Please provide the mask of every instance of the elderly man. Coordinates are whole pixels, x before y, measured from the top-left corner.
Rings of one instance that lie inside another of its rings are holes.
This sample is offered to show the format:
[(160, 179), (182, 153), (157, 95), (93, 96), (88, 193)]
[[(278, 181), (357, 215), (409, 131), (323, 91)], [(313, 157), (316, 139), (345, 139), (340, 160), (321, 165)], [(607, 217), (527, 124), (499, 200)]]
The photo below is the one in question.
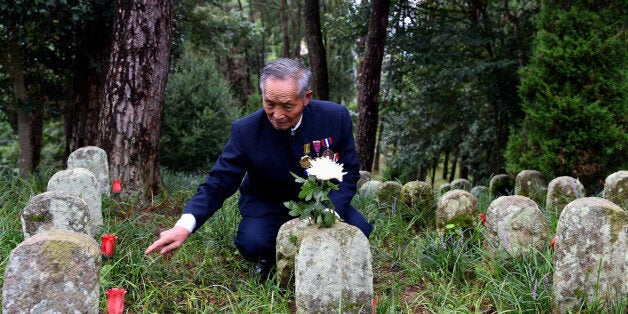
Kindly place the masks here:
[(145, 250), (146, 255), (157, 248), (162, 255), (180, 247), (190, 234), (196, 230), (223, 205), (224, 200), (240, 190), (239, 209), (242, 217), (234, 243), (244, 258), (255, 263), (255, 272), (264, 277), (268, 276), (275, 262), (276, 236), (281, 225), (292, 218), (283, 203), (290, 200), (297, 200), (300, 187), (294, 180), (290, 172), (306, 177), (301, 160), (323, 155), (335, 158), (344, 165), (345, 174), (338, 190), (332, 190), (329, 195), (337, 213), (346, 223), (356, 226), (368, 237), (373, 227), (350, 203), (356, 192), (356, 183), (359, 178), (359, 166), (355, 150), (350, 115), (345, 107), (332, 102), (311, 100), (312, 91), (310, 87), (311, 73), (306, 67), (291, 59), (278, 59), (269, 63), (262, 71), (259, 82), (262, 98), (263, 108), (233, 123), (229, 140), (206, 180), (199, 187), (186, 206), (182, 216), (173, 228), (160, 233), (160, 238)]

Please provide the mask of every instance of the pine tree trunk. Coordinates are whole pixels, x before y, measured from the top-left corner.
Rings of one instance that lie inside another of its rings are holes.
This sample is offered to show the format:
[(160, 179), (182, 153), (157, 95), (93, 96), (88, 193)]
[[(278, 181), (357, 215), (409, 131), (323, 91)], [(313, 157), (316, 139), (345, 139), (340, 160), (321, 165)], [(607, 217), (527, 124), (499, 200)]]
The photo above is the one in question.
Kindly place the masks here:
[(42, 122), (42, 112), (40, 106), (29, 106), (29, 102), (24, 75), (21, 52), (17, 39), (11, 38), (6, 51), (2, 56), (2, 60), (1, 64), (5, 67), (11, 79), (13, 86), (14, 95), (17, 101), (17, 108), (16, 108), (19, 150), (18, 163), (19, 172), (22, 177), (27, 177), (38, 166), (41, 159), (42, 131), (43, 127)]
[(365, 55), (363, 64), (360, 69), (358, 84), (358, 116), (356, 126), (357, 133), (356, 140), (356, 147), (361, 170), (371, 171), (373, 164), (376, 137), (378, 120), (378, 100), (380, 87), (381, 73), (385, 42), (386, 31), (388, 19), (390, 0), (373, 0), (371, 3), (371, 10), (369, 22), (369, 29), (365, 45), (366, 47)]
[[(100, 147), (108, 153), (111, 178), (122, 180), (122, 196), (136, 196), (140, 198), (158, 193), (160, 185), (159, 152), (159, 141), (161, 134), (161, 118), (168, 72), (170, 52), (173, 4), (171, 0), (159, 1), (155, 0), (135, 1), (116, 0), (116, 10), (114, 21), (113, 42), (105, 92), (105, 103), (100, 113), (99, 130)], [(178, 149), (174, 147), (167, 149)]]
[[(79, 148), (91, 145), (98, 145), (98, 122), (100, 109), (103, 105), (105, 96), (104, 91), (111, 45), (111, 21), (107, 13), (108, 9), (103, 9), (100, 15), (93, 16), (87, 25), (77, 36), (87, 38), (81, 48), (81, 52), (76, 55), (71, 71), (75, 74), (70, 88), (68, 100), (64, 107), (64, 124), (66, 144), (66, 156)], [(102, 36), (93, 36), (93, 32), (103, 34)], [(106, 8), (113, 8), (113, 4), (107, 4)]]
[(69, 99), (65, 106), (64, 115), (64, 124), (66, 143), (65, 153), (68, 155), (79, 148), (91, 145), (95, 145), (98, 141), (98, 120), (100, 108), (104, 97), (104, 90), (105, 78), (103, 73), (91, 72), (83, 76), (79, 77), (74, 80), (71, 87)]
[(280, 0), (280, 18), (282, 34), (282, 41), (281, 58), (290, 58), (290, 41), (288, 29), (288, 23), (286, 11), (287, 9), (287, 0)]
[(304, 15), (306, 34), (306, 40), (308, 48), (308, 54), (313, 77), (313, 98), (320, 99), (329, 100), (328, 68), (327, 67), (326, 50), (323, 43), (321, 28), (319, 1), (317, 0), (305, 0)]

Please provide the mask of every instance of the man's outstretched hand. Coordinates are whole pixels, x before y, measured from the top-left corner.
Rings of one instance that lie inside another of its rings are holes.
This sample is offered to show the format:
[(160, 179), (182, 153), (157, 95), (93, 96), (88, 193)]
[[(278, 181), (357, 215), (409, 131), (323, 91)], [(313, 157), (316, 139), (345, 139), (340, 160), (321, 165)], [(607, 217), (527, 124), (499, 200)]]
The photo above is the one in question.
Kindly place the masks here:
[(160, 248), (159, 254), (165, 254), (174, 250), (180, 247), (190, 234), (188, 230), (180, 226), (176, 226), (160, 233), (160, 238), (152, 243), (145, 251), (144, 254), (147, 254), (156, 249)]

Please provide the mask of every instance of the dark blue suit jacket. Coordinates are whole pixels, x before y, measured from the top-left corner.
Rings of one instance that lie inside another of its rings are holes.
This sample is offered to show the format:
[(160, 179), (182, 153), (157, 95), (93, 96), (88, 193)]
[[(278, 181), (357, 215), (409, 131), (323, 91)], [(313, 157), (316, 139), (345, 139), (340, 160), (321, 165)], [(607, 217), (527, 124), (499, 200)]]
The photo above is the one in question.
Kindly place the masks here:
[[(196, 220), (196, 230), (221, 207), (225, 199), (234, 194), (240, 188), (239, 208), (242, 216), (260, 217), (266, 214), (287, 214), (288, 210), (282, 203), (289, 200), (297, 200), (301, 185), (295, 182), (291, 172), (305, 177), (305, 173), (299, 162), (304, 153), (304, 144), (331, 137), (331, 150), (339, 154), (338, 162), (343, 164), (345, 174), (338, 190), (332, 190), (329, 195), (338, 213), (342, 218), (351, 207), (350, 203), (356, 192), (356, 184), (359, 177), (359, 165), (355, 149), (352, 131), (352, 123), (348, 110), (342, 105), (326, 101), (311, 100), (304, 110), (301, 124), (292, 137), (289, 131), (277, 131), (269, 121), (263, 109), (232, 123), (230, 138), (220, 156), (203, 184), (199, 185), (196, 193), (187, 204), (184, 213), (192, 214)], [(309, 155), (314, 157), (315, 153), (312, 148)]]

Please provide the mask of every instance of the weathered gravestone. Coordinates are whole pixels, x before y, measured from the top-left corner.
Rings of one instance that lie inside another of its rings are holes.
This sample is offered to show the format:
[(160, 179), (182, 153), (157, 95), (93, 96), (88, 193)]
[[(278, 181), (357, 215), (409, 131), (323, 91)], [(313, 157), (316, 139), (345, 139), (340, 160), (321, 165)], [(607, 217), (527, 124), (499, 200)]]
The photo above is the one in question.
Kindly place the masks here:
[(373, 285), (372, 258), (368, 239), (358, 228), (342, 222), (336, 222), (331, 228), (321, 228), (317, 225), (311, 225), (304, 230), (297, 239), (298, 252), (295, 258), (295, 300), (297, 313), (372, 313)]
[(299, 236), (310, 224), (309, 219), (303, 219), (295, 218), (283, 224), (279, 230), (276, 241), (276, 277), (281, 287), (287, 288), (294, 283), (294, 268), (295, 258), (299, 250), (298, 243)]
[(99, 313), (101, 256), (98, 244), (91, 236), (81, 233), (63, 230), (52, 230), (39, 233), (27, 239), (10, 252), (5, 271), (2, 295), (2, 313)]
[(505, 196), (512, 195), (514, 191), (514, 180), (512, 176), (508, 174), (497, 174), (490, 179), (489, 186), (489, 193), (492, 198), (497, 198), (500, 196)]
[(438, 194), (442, 196), (443, 195), (447, 192), (452, 190), (452, 187), (450, 183), (444, 183), (440, 185), (438, 190)]
[(538, 205), (532, 200), (527, 197), (516, 195), (511, 196), (502, 196), (494, 200), (489, 206), (487, 210), (483, 246), (491, 255), (496, 256), (506, 251), (510, 256), (518, 257), (530, 255), (533, 249), (539, 251), (545, 250), (548, 246), (549, 224)]
[(375, 180), (371, 180), (369, 181), (368, 181), (363, 184), (362, 185), (359, 190), (360, 195), (370, 197), (375, 197), (377, 192), (377, 191), (382, 183), (383, 182)]
[(476, 220), (478, 207), (477, 204), (477, 198), (467, 191), (457, 189), (449, 191), (440, 197), (437, 204), (436, 217), (436, 227), (439, 232), (445, 232), (449, 229), (456, 228), (462, 228), (464, 229), (473, 228)]
[(403, 185), (401, 191), (401, 202), (405, 204), (411, 210), (407, 213), (402, 213), (405, 218), (412, 219), (416, 214), (425, 213), (432, 215), (436, 206), (436, 201), (433, 190), (428, 183), (421, 181), (410, 181)]
[(88, 205), (90, 217), (92, 222), (92, 234), (95, 235), (99, 234), (103, 226), (102, 208), (101, 193), (95, 176), (88, 170), (84, 168), (75, 168), (75, 169), (59, 171), (54, 174), (49, 180), (47, 190), (52, 191), (56, 190), (71, 193), (81, 198)]
[(96, 178), (102, 194), (109, 194), (110, 190), (110, 179), (108, 161), (106, 152), (101, 148), (94, 146), (86, 146), (76, 150), (70, 154), (67, 160), (67, 169), (84, 168), (92, 172)]
[(484, 200), (488, 200), (490, 199), (490, 195), (488, 187), (481, 185), (480, 185), (473, 187), (470, 191), (470, 193), (476, 197), (479, 201)]
[(380, 184), (376, 192), (379, 209), (389, 209), (396, 210), (396, 205), (400, 202), (402, 186), (399, 182), (393, 181), (387, 181)]
[(616, 172), (610, 175), (605, 179), (605, 183), (603, 191), (604, 198), (607, 199), (616, 204), (625, 210), (628, 210), (628, 171), (625, 170)]
[(552, 179), (548, 186), (546, 201), (546, 210), (555, 212), (556, 213), (560, 213), (567, 204), (576, 199), (585, 197), (585, 188), (580, 182), (580, 181), (572, 177), (566, 176), (562, 176)]
[(470, 191), (472, 187), (472, 183), (468, 180), (463, 178), (457, 178), (459, 179), (454, 179), (454, 180), (450, 182), (451, 188), (452, 190), (457, 189), (465, 190), (466, 191)]
[(556, 237), (554, 259), (553, 290), (553, 313), (561, 313), (578, 312), (583, 302), (590, 304), (606, 301), (612, 302), (617, 297), (628, 295), (628, 213), (615, 204), (605, 199), (594, 197), (575, 199), (565, 207), (560, 216), (556, 230)]
[(373, 179), (373, 177), (371, 173), (367, 171), (361, 170), (359, 171), (360, 177), (357, 183), (356, 184), (357, 189), (359, 189), (361, 188), (363, 184)]
[(92, 223), (87, 204), (77, 196), (73, 194), (61, 191), (48, 191), (35, 196), (28, 202), (21, 215), (22, 226), (25, 239), (43, 231), (54, 230), (68, 230), (83, 233), (92, 236)]
[(545, 206), (545, 201), (547, 193), (547, 183), (540, 172), (536, 170), (523, 170), (519, 172), (515, 178), (515, 186), (514, 191), (515, 195), (519, 195), (527, 197), (531, 199), (536, 202), (540, 206)]

